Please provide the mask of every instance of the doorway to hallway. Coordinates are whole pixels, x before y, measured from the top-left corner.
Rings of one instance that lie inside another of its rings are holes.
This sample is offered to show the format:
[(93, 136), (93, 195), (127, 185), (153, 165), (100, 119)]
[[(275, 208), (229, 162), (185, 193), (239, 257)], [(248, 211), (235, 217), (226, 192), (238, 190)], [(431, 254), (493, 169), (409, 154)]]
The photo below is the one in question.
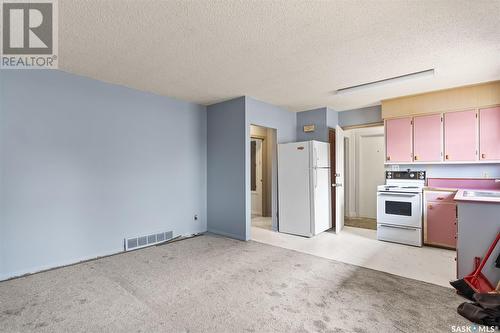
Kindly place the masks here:
[(263, 160), (262, 162), (263, 139), (259, 138), (252, 138), (251, 142), (251, 202), (252, 216), (263, 216), (263, 191), (262, 187), (263, 183)]
[(276, 153), (275, 130), (270, 128), (254, 125), (250, 125), (250, 181), (251, 203), (251, 226), (265, 229), (272, 230), (273, 190), (272, 192), (273, 180), (273, 163), (276, 158)]

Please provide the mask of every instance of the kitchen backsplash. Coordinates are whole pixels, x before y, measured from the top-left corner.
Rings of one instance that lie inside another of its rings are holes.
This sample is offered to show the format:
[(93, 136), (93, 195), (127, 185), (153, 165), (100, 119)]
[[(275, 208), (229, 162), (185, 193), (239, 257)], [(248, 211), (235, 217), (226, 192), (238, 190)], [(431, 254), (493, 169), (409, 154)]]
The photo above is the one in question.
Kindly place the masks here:
[(422, 170), (426, 171), (426, 177), (429, 178), (500, 178), (500, 164), (465, 164), (461, 165), (459, 164), (441, 165), (443, 164), (435, 165), (405, 165), (392, 165), (386, 166), (386, 170), (404, 170), (408, 169), (415, 170)]

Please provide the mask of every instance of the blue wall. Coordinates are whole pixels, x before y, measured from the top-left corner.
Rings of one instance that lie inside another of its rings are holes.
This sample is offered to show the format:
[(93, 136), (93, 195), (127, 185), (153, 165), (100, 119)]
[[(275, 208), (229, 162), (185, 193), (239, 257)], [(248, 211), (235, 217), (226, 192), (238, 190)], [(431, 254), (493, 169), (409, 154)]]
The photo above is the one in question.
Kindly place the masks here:
[[(2, 256), (0, 279), (122, 251), (124, 238), (159, 231), (173, 230), (175, 236), (206, 231), (206, 107), (56, 71), (42, 70), (4, 70), (0, 77), (0, 239)], [(194, 213), (199, 215), (198, 221), (193, 220)]]
[[(251, 220), (251, 202), (250, 179), (250, 135), (249, 131), (250, 125), (256, 125), (276, 129), (276, 144), (296, 141), (296, 135), (297, 121), (296, 114), (281, 108), (255, 99), (250, 97), (246, 97), (246, 143), (245, 147), (246, 153), (245, 171), (246, 189), (246, 230), (247, 240), (250, 236)], [(277, 146), (274, 144), (274, 150), (271, 155), (275, 156), (271, 162), (272, 174), (271, 194), (272, 198), (272, 204), (271, 213), (273, 230), (278, 230), (278, 222), (277, 218), (278, 206), (277, 195), (278, 187), (277, 164)]]
[[(339, 126), (339, 112), (332, 110), (334, 109), (326, 108), (327, 120), (326, 125), (327, 123), (327, 127), (331, 128), (335, 128), (338, 124)], [(326, 141), (328, 141), (328, 136), (327, 137)], [(327, 130), (327, 136), (328, 134), (328, 132)]]
[(339, 112), (338, 118), (339, 126), (343, 127), (346, 126), (360, 125), (381, 122), (383, 121), (381, 115), (381, 106), (373, 106), (369, 107)]
[(207, 131), (208, 135), (207, 148), (208, 155), (207, 166), (208, 187), (207, 196), (208, 231), (238, 239), (247, 240), (246, 215), (246, 182), (245, 178), (246, 166), (246, 153), (245, 149), (246, 143), (245, 96), (231, 100), (207, 106)]

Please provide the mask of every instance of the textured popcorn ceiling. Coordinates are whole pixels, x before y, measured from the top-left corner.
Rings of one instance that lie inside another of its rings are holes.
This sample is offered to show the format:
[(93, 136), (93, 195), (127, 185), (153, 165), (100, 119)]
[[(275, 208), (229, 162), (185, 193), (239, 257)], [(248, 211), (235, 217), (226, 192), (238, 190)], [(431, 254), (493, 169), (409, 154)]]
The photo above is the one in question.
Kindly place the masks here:
[[(354, 0), (338, 1), (239, 1), (59, 0), (60, 68), (65, 71), (109, 82), (203, 104), (209, 104), (245, 94), (296, 111), (328, 105), (338, 111), (380, 103), (382, 99), (433, 90), (500, 79), (500, 0), (476, 1), (439, 0), (403, 1)], [(407, 81), (340, 95), (331, 93), (336, 89), (432, 68), (436, 69), (435, 77)]]

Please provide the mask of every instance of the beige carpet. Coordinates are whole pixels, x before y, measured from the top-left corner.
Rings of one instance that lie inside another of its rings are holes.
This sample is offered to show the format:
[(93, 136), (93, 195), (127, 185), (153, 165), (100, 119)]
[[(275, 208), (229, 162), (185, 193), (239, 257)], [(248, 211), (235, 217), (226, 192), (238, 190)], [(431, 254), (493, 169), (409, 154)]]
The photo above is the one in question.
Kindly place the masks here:
[(468, 323), (456, 313), (456, 306), (463, 301), (450, 289), (255, 242), (244, 242), (208, 235), (188, 240), (114, 256), (0, 283), (0, 332), (326, 332), (451, 332), (451, 325), (464, 325)]

